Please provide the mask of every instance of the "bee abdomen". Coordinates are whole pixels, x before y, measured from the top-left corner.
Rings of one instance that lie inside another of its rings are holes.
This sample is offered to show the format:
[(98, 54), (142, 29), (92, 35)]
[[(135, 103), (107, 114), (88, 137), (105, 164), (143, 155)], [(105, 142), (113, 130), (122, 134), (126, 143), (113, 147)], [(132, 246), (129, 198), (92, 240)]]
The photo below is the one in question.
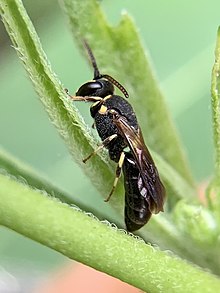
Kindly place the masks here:
[(145, 225), (149, 220), (152, 214), (151, 213), (149, 209), (147, 201), (140, 195), (134, 195), (125, 194), (125, 208), (124, 212), (125, 220), (127, 231), (132, 232), (139, 229)]
[(132, 232), (139, 229), (145, 225), (149, 220), (152, 214), (149, 208), (149, 202), (147, 201), (147, 197), (143, 197), (141, 194), (138, 182), (140, 181), (140, 173), (133, 156), (131, 152), (125, 152), (125, 157), (123, 167), (124, 176), (125, 198), (125, 211), (124, 209), (125, 222), (127, 231)]

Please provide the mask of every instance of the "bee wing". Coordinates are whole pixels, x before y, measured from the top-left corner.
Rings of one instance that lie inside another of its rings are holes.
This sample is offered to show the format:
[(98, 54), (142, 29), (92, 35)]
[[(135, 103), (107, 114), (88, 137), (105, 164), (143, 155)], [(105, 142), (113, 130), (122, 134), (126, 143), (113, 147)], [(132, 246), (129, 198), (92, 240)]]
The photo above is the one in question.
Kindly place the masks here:
[(145, 144), (140, 128), (136, 131), (133, 127), (129, 125), (128, 121), (123, 115), (115, 114), (113, 120), (121, 135), (125, 138), (132, 153), (139, 170), (140, 174), (138, 181), (138, 185), (141, 195), (148, 201), (149, 205), (150, 211), (156, 213), (163, 211), (163, 208), (165, 196), (165, 189), (161, 181), (156, 167), (148, 149)]

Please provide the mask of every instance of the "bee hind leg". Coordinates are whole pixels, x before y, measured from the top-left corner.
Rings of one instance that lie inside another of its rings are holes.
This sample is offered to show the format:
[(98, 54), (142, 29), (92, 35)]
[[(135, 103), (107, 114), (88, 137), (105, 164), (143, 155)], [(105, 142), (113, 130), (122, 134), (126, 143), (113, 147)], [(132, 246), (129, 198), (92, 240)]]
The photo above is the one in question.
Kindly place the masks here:
[(116, 187), (119, 179), (121, 175), (123, 163), (124, 163), (125, 154), (126, 153), (122, 152), (119, 159), (115, 174), (115, 179), (111, 190), (108, 196), (104, 201), (107, 202), (109, 201), (112, 195), (113, 194)]

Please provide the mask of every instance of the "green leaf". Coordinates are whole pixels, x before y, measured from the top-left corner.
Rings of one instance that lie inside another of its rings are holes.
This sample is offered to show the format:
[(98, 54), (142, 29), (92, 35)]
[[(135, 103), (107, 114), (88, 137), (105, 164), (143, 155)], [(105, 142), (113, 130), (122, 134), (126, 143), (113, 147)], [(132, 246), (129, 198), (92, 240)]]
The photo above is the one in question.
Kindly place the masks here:
[(191, 187), (195, 187), (193, 181), (186, 159), (173, 123), (172, 123), (161, 93), (155, 78), (133, 22), (128, 15), (124, 13), (118, 27), (113, 27), (108, 24), (102, 11), (97, 1), (91, 0), (80, 1), (62, 0), (61, 5), (64, 9), (69, 21), (71, 30), (81, 46), (83, 37), (87, 40), (94, 52), (100, 68), (101, 72), (110, 74), (126, 86), (130, 94), (130, 101), (136, 110), (141, 127), (146, 138), (147, 144), (176, 170), (186, 181)]
[(67, 256), (108, 274), (116, 277), (147, 292), (156, 293), (161, 292), (165, 293), (176, 292), (190, 292), (197, 293), (201, 292), (205, 293), (219, 292), (220, 288), (220, 280), (216, 277), (175, 257), (146, 244), (140, 239), (127, 235), (123, 231), (115, 229), (115, 227), (108, 224), (103, 224), (96, 219), (79, 210), (62, 203), (55, 199), (49, 197), (18, 182), (7, 176), (0, 174), (1, 189), (0, 190), (0, 224), (6, 226)]
[[(205, 268), (211, 268), (212, 272), (218, 275), (219, 273), (220, 265), (219, 248), (220, 244), (218, 223), (217, 222), (214, 214), (207, 208), (201, 205), (197, 205), (189, 204), (181, 200), (176, 206), (172, 214), (172, 219), (180, 234), (182, 239), (186, 246), (190, 247), (191, 255), (192, 253), (191, 259), (196, 263)], [(181, 242), (181, 239), (178, 240)]]
[(216, 222), (214, 217), (212, 213), (204, 207), (196, 205), (190, 205), (184, 202), (185, 201), (180, 201), (176, 206), (173, 215), (175, 222), (180, 230), (182, 234), (193, 239), (199, 245), (205, 246), (209, 249), (218, 242), (218, 237), (219, 235)]

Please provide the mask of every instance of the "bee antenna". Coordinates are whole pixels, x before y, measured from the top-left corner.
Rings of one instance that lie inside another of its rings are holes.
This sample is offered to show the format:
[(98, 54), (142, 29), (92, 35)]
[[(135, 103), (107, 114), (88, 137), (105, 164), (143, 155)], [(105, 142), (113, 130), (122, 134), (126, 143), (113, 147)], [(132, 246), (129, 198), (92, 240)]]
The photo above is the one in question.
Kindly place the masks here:
[(94, 69), (94, 80), (95, 80), (102, 77), (102, 76), (99, 71), (96, 61), (96, 60), (90, 47), (85, 39), (83, 39), (83, 44), (88, 54), (90, 60)]
[(89, 45), (85, 39), (83, 39), (83, 44), (88, 54), (90, 60), (94, 69), (94, 80), (104, 77), (117, 87), (124, 95), (127, 99), (129, 96), (129, 95), (126, 89), (117, 81), (112, 77), (106, 74), (102, 75), (103, 74), (100, 74), (96, 61), (96, 60), (91, 49)]
[(129, 96), (129, 95), (126, 89), (116, 80), (112, 77), (106, 74), (100, 76), (103, 77), (107, 79), (108, 80), (113, 84), (123, 93), (126, 98), (130, 97)]

